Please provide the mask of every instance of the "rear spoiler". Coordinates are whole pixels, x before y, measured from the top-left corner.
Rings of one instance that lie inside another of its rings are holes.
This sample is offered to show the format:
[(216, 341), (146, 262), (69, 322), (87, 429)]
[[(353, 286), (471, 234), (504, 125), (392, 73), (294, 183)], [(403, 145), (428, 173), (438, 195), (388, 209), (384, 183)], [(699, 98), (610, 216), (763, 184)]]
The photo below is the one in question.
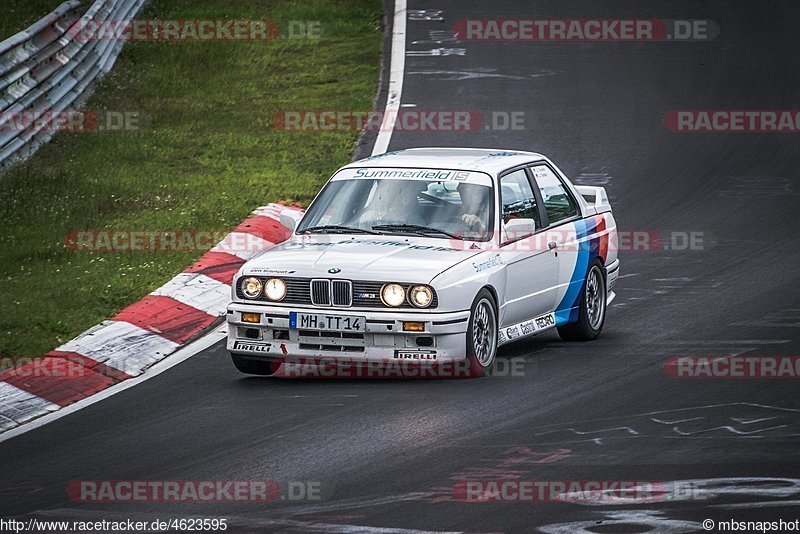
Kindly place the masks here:
[(597, 213), (611, 211), (611, 207), (605, 188), (593, 186), (575, 186), (575, 188), (584, 199), (590, 207), (595, 208)]

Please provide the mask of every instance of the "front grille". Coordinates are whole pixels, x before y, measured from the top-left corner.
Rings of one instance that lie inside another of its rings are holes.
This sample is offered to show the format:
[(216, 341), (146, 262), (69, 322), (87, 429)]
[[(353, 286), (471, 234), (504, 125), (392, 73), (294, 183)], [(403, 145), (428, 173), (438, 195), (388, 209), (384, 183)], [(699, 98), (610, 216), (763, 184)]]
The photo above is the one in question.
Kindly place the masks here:
[(332, 288), (331, 290), (333, 305), (338, 306), (350, 307), (352, 304), (352, 283), (348, 280), (333, 280), (331, 283)]
[(313, 279), (310, 286), (312, 304), (319, 306), (327, 306), (350, 307), (352, 304), (352, 283), (348, 280), (339, 280)]
[[(353, 281), (353, 291), (354, 305), (368, 307), (386, 307), (381, 300), (380, 293), (384, 283), (382, 282), (360, 281)], [(411, 307), (409, 303), (404, 303), (402, 307)]]
[[(376, 281), (353, 281), (336, 279), (284, 278), (287, 288), (287, 294), (280, 304), (314, 305), (325, 307), (335, 306), (340, 307), (351, 307), (396, 309), (384, 305), (379, 295), (386, 282)], [(427, 309), (435, 309), (438, 305), (438, 296), (434, 290), (432, 303)], [(240, 285), (237, 283), (236, 292), (238, 298), (247, 300), (242, 293)], [(408, 302), (404, 302), (399, 309), (417, 309)], [(408, 291), (416, 284), (399, 282)], [(258, 301), (269, 301), (263, 295)], [(266, 283), (267, 277), (259, 277), (262, 281)]]
[(305, 350), (337, 352), (365, 352), (364, 333), (325, 331), (299, 330), (298, 334), (299, 348)]
[(303, 350), (321, 351), (334, 352), (365, 352), (365, 346), (349, 346), (327, 345), (320, 345), (304, 343), (300, 343), (299, 348)]
[(301, 337), (326, 337), (348, 339), (355, 339), (364, 340), (364, 334), (359, 332), (346, 332), (330, 331), (308, 330), (299, 330), (297, 334)]
[[(287, 293), (282, 302), (296, 304), (311, 305), (312, 301), (310, 291), (310, 287), (311, 279), (307, 278), (286, 278), (284, 280), (287, 286)], [(237, 288), (237, 293), (241, 298), (240, 290), (241, 289)], [(265, 300), (263, 296), (261, 300)]]
[(330, 306), (331, 304), (330, 280), (311, 280), (311, 303), (317, 306)]

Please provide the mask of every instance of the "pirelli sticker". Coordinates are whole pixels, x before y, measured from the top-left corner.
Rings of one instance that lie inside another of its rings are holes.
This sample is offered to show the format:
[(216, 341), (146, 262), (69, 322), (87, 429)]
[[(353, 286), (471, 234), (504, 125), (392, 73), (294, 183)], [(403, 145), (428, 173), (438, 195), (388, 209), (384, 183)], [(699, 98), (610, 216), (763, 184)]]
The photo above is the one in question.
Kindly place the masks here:
[(266, 343), (258, 343), (242, 341), (235, 341), (232, 348), (234, 350), (239, 350), (252, 352), (265, 353), (269, 352), (272, 344)]

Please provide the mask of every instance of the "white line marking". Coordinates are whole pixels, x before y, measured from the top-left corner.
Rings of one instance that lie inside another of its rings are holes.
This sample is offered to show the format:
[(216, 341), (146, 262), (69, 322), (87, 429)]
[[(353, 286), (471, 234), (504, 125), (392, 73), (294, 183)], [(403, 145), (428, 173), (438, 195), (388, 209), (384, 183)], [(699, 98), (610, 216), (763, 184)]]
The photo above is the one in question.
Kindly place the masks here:
[(747, 436), (767, 431), (780, 429), (781, 428), (785, 428), (789, 425), (781, 425), (750, 431), (742, 431), (728, 425), (721, 426), (689, 432), (680, 431), (676, 426), (672, 429), (675, 433), (681, 436), (692, 436), (705, 433), (718, 431), (719, 430), (725, 430), (734, 434)]
[(393, 21), (393, 31), (391, 45), (390, 71), (387, 100), (384, 112), (384, 122), (376, 138), (372, 153), (373, 156), (385, 153), (388, 149), (400, 106), (403, 84), (405, 64), (406, 44), (407, 0), (395, 0), (395, 9)]
[(0, 434), (0, 442), (4, 441), (23, 434), (103, 400), (129, 388), (133, 387), (162, 373), (194, 355), (203, 351), (219, 341), (225, 339), (226, 335), (225, 331), (217, 329), (177, 351), (168, 358), (157, 363), (138, 377), (121, 382), (107, 389), (61, 409), (38, 418), (26, 424)]
[(775, 417), (765, 417), (753, 419), (743, 418), (731, 417), (731, 419), (741, 424), (751, 424), (765, 421), (775, 419)]

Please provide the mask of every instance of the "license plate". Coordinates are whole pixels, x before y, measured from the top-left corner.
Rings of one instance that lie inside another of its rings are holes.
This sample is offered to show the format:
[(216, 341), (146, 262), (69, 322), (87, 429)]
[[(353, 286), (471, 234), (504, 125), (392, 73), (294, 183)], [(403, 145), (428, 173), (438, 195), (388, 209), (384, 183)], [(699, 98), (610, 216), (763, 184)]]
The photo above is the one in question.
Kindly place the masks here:
[(340, 316), (310, 313), (290, 312), (289, 328), (294, 329), (344, 332), (365, 332), (365, 318), (360, 316)]

